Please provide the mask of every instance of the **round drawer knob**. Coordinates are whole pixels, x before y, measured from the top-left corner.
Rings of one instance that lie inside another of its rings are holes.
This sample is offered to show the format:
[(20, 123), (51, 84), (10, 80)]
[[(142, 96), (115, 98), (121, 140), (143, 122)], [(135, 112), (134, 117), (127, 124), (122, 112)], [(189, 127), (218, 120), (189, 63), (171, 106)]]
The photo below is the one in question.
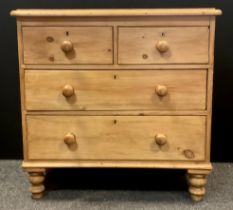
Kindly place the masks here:
[(166, 144), (167, 143), (167, 139), (166, 135), (162, 134), (158, 133), (160, 134), (156, 134), (155, 139), (156, 144), (160, 146), (162, 146)]
[(64, 143), (68, 146), (72, 146), (70, 145), (76, 144), (76, 136), (72, 133), (67, 133), (64, 138)]
[(68, 98), (74, 95), (74, 88), (70, 85), (65, 85), (63, 88), (62, 92), (63, 96), (66, 96), (64, 97)]
[(155, 90), (158, 96), (162, 97), (167, 95), (168, 91), (168, 88), (166, 86), (162, 85), (157, 85)]
[(169, 47), (169, 46), (167, 41), (158, 41), (158, 43), (156, 45), (157, 50), (161, 53), (164, 53), (168, 51)]
[(64, 41), (63, 42), (61, 46), (61, 49), (66, 53), (71, 52), (73, 49), (73, 45), (71, 41), (66, 41), (68, 40)]

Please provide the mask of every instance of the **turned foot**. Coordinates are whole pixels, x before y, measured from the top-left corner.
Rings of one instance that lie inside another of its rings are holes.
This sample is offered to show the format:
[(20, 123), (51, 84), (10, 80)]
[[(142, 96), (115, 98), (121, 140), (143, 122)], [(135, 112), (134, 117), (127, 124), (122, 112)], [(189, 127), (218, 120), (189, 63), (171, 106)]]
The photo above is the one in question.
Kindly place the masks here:
[(29, 176), (29, 181), (31, 185), (29, 189), (29, 190), (32, 194), (32, 198), (35, 199), (39, 199), (43, 196), (45, 189), (44, 183), (46, 172), (46, 170), (44, 169), (27, 169)]
[(188, 170), (187, 173), (187, 179), (189, 187), (189, 192), (193, 201), (199, 201), (203, 200), (203, 198), (205, 194), (205, 187), (207, 180), (207, 176), (210, 172), (210, 170)]

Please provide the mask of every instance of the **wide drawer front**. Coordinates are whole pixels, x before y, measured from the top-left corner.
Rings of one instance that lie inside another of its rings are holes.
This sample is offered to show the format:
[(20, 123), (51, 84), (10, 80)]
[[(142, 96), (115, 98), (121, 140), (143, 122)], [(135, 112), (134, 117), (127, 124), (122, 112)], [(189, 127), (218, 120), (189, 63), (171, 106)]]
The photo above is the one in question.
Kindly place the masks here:
[(102, 71), (72, 71), (33, 70), (29, 71), (25, 71), (25, 98), (27, 110), (204, 110), (206, 107), (206, 70), (151, 70), (133, 71), (129, 70), (125, 71), (121, 70), (115, 71), (110, 70)]
[(39, 160), (50, 159), (58, 160), (65, 159), (92, 160), (204, 160), (205, 150), (205, 128), (206, 118), (203, 116), (27, 116), (27, 131), (28, 159), (41, 159)]
[(118, 64), (166, 64), (164, 63), (172, 64), (183, 64), (187, 63), (191, 64), (200, 63), (208, 63), (209, 34), (209, 27), (119, 27), (118, 60)]
[(113, 60), (113, 56), (112, 27), (22, 27), (23, 35), (24, 63), (29, 64), (112, 64)]

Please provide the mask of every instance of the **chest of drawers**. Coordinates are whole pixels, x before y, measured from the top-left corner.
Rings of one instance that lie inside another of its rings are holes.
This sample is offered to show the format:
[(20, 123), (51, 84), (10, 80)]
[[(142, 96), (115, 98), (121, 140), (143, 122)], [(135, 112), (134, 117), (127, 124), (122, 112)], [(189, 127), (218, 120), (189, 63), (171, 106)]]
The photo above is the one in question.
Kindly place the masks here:
[(33, 198), (41, 198), (45, 189), (43, 184), (47, 170), (51, 168), (86, 167), (165, 168), (186, 170), (190, 193), (193, 200), (198, 201), (202, 199), (205, 193), (206, 178), (212, 169), (210, 161), (211, 129), (211, 114), (214, 48), (215, 16), (221, 14), (221, 10), (211, 9), (142, 9), (88, 10), (15, 10), (10, 13), (17, 18), (22, 118), (24, 157), (22, 167), (29, 173), (30, 189)]

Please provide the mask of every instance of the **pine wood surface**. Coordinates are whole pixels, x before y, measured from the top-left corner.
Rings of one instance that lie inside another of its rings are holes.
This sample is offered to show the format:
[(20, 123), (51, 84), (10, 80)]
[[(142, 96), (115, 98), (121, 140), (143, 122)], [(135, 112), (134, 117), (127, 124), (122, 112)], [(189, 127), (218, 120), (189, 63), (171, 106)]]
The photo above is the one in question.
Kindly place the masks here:
[[(112, 27), (46, 27), (24, 27), (23, 30), (24, 54), (24, 63), (29, 64), (95, 64), (110, 64), (113, 62), (112, 57)], [(62, 44), (68, 41), (71, 43), (73, 48), (68, 52), (64, 52), (62, 49)]]
[[(25, 71), (25, 83), (26, 109), (29, 110), (142, 110), (206, 110), (206, 81), (207, 79), (205, 70), (167, 70), (159, 71), (152, 70), (132, 71), (125, 71), (121, 70), (115, 71), (64, 71), (47, 71), (35, 70), (35, 71)], [(69, 98), (63, 95), (64, 88), (67, 86), (73, 90), (72, 94)], [(165, 96), (160, 95), (157, 88), (162, 87), (166, 87), (167, 91)]]
[(218, 9), (212, 8), (197, 8), (189, 9), (191, 8), (173, 9), (138, 9), (132, 8), (134, 9), (19, 9), (11, 11), (11, 15), (14, 16), (33, 17), (37, 16), (50, 17), (60, 17), (87, 16), (183, 16), (188, 15), (193, 16), (200, 15), (204, 16), (205, 15), (211, 16), (209, 15), (221, 15), (222, 11)]
[[(90, 160), (204, 160), (205, 144), (205, 117), (199, 116), (195, 116), (191, 117), (187, 116), (121, 116), (114, 117), (110, 116), (79, 116), (75, 117), (71, 116), (32, 116), (27, 117), (28, 141), (28, 160), (45, 159), (61, 160), (65, 159)], [(68, 145), (63, 141), (67, 134), (72, 134), (76, 137), (72, 145)], [(166, 136), (166, 141), (164, 145), (159, 144), (156, 140), (157, 134), (162, 134)]]
[[(118, 47), (119, 50), (118, 55), (118, 60), (119, 64), (164, 64), (201, 63), (208, 63), (209, 29), (208, 27), (141, 27), (118, 27), (118, 40), (119, 38)], [(162, 52), (158, 48), (158, 44), (161, 42), (166, 42), (167, 46), (167, 50)]]
[(11, 16), (17, 16), (17, 27), (20, 79), (24, 158), (22, 166), (29, 173), (30, 189), (33, 199), (41, 198), (45, 189), (43, 184), (47, 168), (72, 167), (159, 168), (186, 169), (190, 195), (195, 202), (203, 199), (207, 177), (212, 168), (210, 161), (213, 77), (215, 20), (215, 16), (223, 14), (220, 10), (211, 7), (203, 9), (104, 9), (94, 10), (90, 9), (74, 10), (15, 10), (11, 12)]

